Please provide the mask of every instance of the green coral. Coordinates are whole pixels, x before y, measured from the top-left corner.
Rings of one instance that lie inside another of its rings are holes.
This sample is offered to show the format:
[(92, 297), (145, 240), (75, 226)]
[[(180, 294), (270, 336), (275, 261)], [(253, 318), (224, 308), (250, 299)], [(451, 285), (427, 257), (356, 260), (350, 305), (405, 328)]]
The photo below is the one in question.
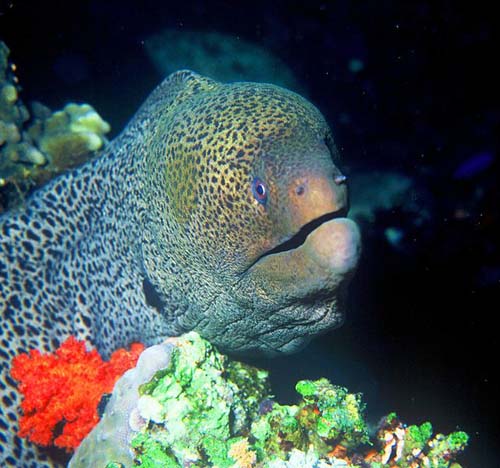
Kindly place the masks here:
[(182, 466), (177, 461), (174, 455), (169, 450), (168, 444), (162, 442), (161, 437), (151, 437), (145, 434), (141, 433), (132, 441), (132, 448), (139, 454), (137, 458), (140, 458), (142, 467), (149, 467), (153, 468), (158, 466), (172, 468), (177, 468)]
[(430, 450), (428, 454), (429, 458), (434, 461), (436, 468), (440, 468), (443, 466), (447, 466), (449, 465), (439, 464), (441, 459), (453, 458), (457, 454), (462, 452), (467, 446), (469, 438), (465, 432), (461, 431), (457, 431), (446, 436), (441, 434), (436, 435), (429, 443)]
[(350, 394), (345, 388), (332, 385), (326, 378), (315, 381), (304, 380), (297, 383), (296, 389), (303, 399), (297, 406), (284, 406), (275, 403), (271, 411), (261, 417), (252, 424), (251, 434), (255, 441), (255, 447), (260, 459), (287, 459), (291, 448), (306, 452), (312, 450), (319, 456), (326, 456), (338, 443), (348, 448), (354, 448), (369, 442), (367, 427), (362, 415), (364, 408), (360, 395)]
[[(235, 461), (228, 455), (231, 445), (229, 441), (240, 434), (257, 415), (259, 402), (268, 394), (267, 373), (236, 362), (228, 364), (228, 358), (216, 352), (212, 346), (195, 333), (189, 333), (182, 338), (179, 344), (173, 351), (169, 367), (156, 375), (152, 382), (142, 386), (138, 406), (141, 416), (150, 421), (151, 432), (150, 437), (146, 437), (141, 433), (134, 439), (133, 446), (138, 463), (142, 466), (152, 457), (151, 453), (152, 449), (157, 450), (160, 444), (166, 454), (177, 464), (171, 466), (184, 466), (187, 462), (191, 466), (204, 466), (208, 463), (221, 467), (234, 465)], [(150, 442), (151, 437), (155, 443)]]
[[(135, 466), (197, 467), (248, 468), (259, 466), (273, 468), (314, 467), (353, 467), (374, 468), (426, 466), (430, 468), (457, 468), (453, 461), (465, 448), (468, 438), (464, 432), (458, 432), (445, 436), (440, 434), (433, 436), (432, 424), (426, 423), (405, 427), (394, 412), (383, 419), (377, 434), (380, 441), (370, 440), (366, 423), (363, 416), (364, 406), (360, 394), (349, 393), (345, 388), (331, 384), (327, 379), (303, 380), (297, 383), (296, 389), (301, 398), (297, 405), (280, 405), (270, 398), (267, 372), (229, 359), (193, 331), (175, 340), (168, 362), (140, 386), (137, 404), (132, 412), (140, 421), (131, 438)], [(368, 460), (365, 456), (374, 445), (380, 447), (380, 453)], [(107, 468), (119, 466), (110, 459)]]
[[(411, 462), (421, 454), (420, 458), (425, 461), (426, 465), (430, 468), (446, 468), (450, 467), (450, 459), (464, 450), (468, 442), (468, 436), (465, 432), (459, 431), (447, 435), (439, 434), (433, 437), (433, 429), (430, 422), (426, 422), (419, 426), (412, 425), (407, 428), (405, 440), (405, 448), (403, 452), (403, 459)], [(411, 467), (411, 463), (404, 464), (404, 460), (400, 468)]]
[(332, 385), (326, 378), (315, 381), (302, 381), (297, 383), (296, 389), (302, 396), (306, 404), (316, 406), (319, 412), (315, 428), (316, 433), (322, 438), (336, 440), (343, 445), (349, 448), (358, 446), (369, 441), (366, 423), (363, 418), (364, 405), (361, 399), (361, 394), (351, 394), (345, 388)]
[(409, 426), (406, 431), (405, 444), (405, 452), (410, 455), (414, 450), (423, 451), (425, 447), (429, 441), (432, 435), (433, 431), (432, 426), (430, 422), (424, 422), (421, 426), (413, 425)]
[[(385, 443), (390, 445), (391, 439), (390, 435), (394, 435), (392, 455), (385, 463), (377, 464), (372, 464), (372, 468), (376, 468), (388, 466), (390, 461), (400, 468), (413, 468), (417, 466), (424, 466), (428, 468), (460, 468), (460, 465), (451, 462), (466, 448), (468, 441), (468, 436), (465, 432), (457, 431), (446, 436), (442, 434), (433, 435), (433, 428), (431, 422), (425, 422), (420, 425), (412, 425), (405, 427), (399, 420), (395, 413), (391, 413), (385, 419), (379, 431), (379, 439), (381, 443)], [(401, 446), (398, 451), (395, 446)]]
[(272, 410), (255, 421), (251, 427), (251, 433), (252, 437), (255, 441), (254, 445), (259, 460), (287, 459), (287, 453), (292, 446), (300, 450), (307, 450), (308, 435), (307, 432), (307, 426), (301, 425), (298, 420), (298, 416), (299, 408), (295, 406), (286, 406), (274, 404)]

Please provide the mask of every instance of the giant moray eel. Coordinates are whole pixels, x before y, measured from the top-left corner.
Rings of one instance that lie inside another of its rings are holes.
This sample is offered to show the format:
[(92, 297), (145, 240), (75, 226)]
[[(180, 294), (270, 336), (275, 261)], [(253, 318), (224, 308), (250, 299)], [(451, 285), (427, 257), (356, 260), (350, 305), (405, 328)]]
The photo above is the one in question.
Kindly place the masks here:
[(319, 110), (298, 95), (273, 85), (250, 83), (221, 84), (186, 70), (171, 75), (155, 90), (122, 133), (96, 159), (57, 178), (32, 196), (21, 210), (0, 217), (0, 250), (1, 370), (0, 466), (27, 466), (36, 459), (37, 466), (54, 466), (47, 455), (16, 437), (19, 398), (8, 370), (13, 356), (33, 348), (51, 351), (70, 334), (87, 341), (105, 355), (136, 340), (150, 345), (193, 329), (224, 350), (238, 353), (275, 355), (297, 351), (314, 336), (342, 324), (345, 288), (359, 257), (359, 231), (353, 222), (345, 218), (347, 203), (345, 179), (334, 163), (338, 156), (328, 127)]

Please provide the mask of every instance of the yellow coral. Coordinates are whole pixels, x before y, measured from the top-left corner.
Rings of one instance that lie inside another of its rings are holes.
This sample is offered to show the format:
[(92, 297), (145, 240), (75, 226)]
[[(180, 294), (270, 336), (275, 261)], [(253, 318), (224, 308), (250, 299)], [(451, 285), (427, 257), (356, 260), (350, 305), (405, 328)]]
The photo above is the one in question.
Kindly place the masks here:
[(78, 105), (73, 103), (69, 103), (64, 110), (70, 117), (70, 125), (69, 127), (72, 132), (91, 132), (98, 135), (102, 135), (110, 131), (110, 125), (100, 117), (98, 113), (91, 106), (87, 104)]
[(41, 150), (45, 153), (50, 155), (52, 160), (54, 167), (61, 169), (70, 166), (74, 163), (84, 162), (80, 157), (98, 149), (102, 146), (103, 142), (98, 136), (89, 132), (81, 132), (77, 133), (63, 133), (50, 135), (42, 138), (39, 143)]
[(35, 165), (42, 165), (46, 163), (46, 159), (44, 155), (37, 149), (31, 145), (24, 142), (8, 145), (5, 149), (4, 153), (7, 159), (15, 163), (18, 162), (29, 163)]
[(257, 460), (256, 457), (256, 453), (250, 450), (248, 441), (246, 438), (240, 440), (236, 442), (230, 447), (229, 452), (230, 457), (236, 461), (236, 467), (241, 468), (251, 468), (255, 466)]
[(53, 113), (44, 123), (43, 129), (37, 129), (33, 133), (38, 140), (39, 147), (42, 151), (50, 156), (52, 164), (59, 169), (75, 165), (85, 160), (86, 155), (101, 148), (105, 141), (104, 134), (110, 131), (110, 125), (104, 121), (90, 105), (69, 103), (60, 111)]

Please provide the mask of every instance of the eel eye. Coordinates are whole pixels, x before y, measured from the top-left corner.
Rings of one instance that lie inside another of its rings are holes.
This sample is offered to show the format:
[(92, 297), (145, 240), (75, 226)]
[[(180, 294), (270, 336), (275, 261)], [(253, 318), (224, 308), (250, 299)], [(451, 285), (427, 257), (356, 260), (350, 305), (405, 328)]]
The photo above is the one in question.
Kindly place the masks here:
[(252, 182), (252, 192), (254, 197), (259, 203), (264, 204), (266, 203), (267, 199), (267, 190), (266, 186), (262, 180), (257, 177), (256, 176)]

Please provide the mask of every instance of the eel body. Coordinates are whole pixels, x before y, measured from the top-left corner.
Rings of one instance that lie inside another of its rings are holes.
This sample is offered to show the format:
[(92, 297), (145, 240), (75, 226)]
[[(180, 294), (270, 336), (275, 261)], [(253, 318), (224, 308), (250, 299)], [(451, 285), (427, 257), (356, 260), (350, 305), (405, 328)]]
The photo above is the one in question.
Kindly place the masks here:
[(346, 287), (359, 258), (359, 231), (353, 222), (345, 218), (347, 203), (345, 179), (336, 166), (337, 152), (329, 129), (319, 110), (298, 95), (273, 85), (250, 83), (221, 84), (186, 70), (171, 75), (152, 93), (122, 133), (94, 160), (57, 178), (33, 195), (22, 209), (0, 217), (1, 406), (0, 423), (0, 466), (56, 466), (58, 459), (20, 439), (16, 435), (20, 401), (8, 368), (14, 355), (30, 350), (53, 351), (69, 334), (85, 340), (105, 355), (136, 340), (150, 345), (194, 329), (223, 350), (235, 353), (278, 355), (301, 349), (313, 337), (342, 323)]

